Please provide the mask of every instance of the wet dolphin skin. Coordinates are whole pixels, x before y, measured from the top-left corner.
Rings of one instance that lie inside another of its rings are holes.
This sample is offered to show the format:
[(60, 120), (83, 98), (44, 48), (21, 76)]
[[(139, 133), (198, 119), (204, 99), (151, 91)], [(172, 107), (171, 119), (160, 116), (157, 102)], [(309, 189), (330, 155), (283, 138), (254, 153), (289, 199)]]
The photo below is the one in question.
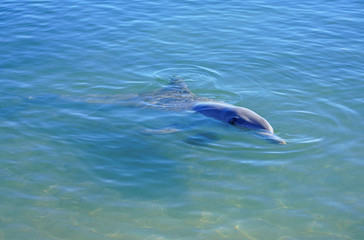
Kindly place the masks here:
[(274, 135), (274, 131), (272, 127), (269, 122), (259, 115), (251, 110), (246, 108), (223, 103), (211, 102), (198, 102), (192, 106), (192, 110), (193, 110), (204, 115), (230, 124), (239, 127), (247, 129), (257, 130), (253, 133), (257, 136), (271, 142), (281, 144), (286, 144), (286, 142), (278, 136)]

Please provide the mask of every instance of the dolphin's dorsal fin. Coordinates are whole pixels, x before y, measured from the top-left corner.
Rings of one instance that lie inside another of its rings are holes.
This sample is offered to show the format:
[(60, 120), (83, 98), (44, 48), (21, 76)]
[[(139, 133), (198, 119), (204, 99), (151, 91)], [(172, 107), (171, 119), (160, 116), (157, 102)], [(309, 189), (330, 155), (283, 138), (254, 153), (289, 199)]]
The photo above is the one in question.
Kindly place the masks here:
[(185, 83), (182, 77), (178, 76), (173, 76), (175, 77), (171, 77), (169, 84), (169, 86), (181, 93), (187, 94), (191, 94), (192, 96), (192, 93)]
[(142, 101), (146, 103), (146, 105), (175, 111), (190, 110), (192, 105), (201, 98), (197, 98), (190, 90), (187, 86), (184, 81), (181, 77), (172, 77), (168, 85), (160, 89), (150, 92), (142, 93), (137, 96)]
[(184, 81), (184, 79), (182, 77), (178, 76), (174, 76), (172, 77), (171, 78), (169, 84), (172, 85), (181, 84), (182, 82), (185, 86)]

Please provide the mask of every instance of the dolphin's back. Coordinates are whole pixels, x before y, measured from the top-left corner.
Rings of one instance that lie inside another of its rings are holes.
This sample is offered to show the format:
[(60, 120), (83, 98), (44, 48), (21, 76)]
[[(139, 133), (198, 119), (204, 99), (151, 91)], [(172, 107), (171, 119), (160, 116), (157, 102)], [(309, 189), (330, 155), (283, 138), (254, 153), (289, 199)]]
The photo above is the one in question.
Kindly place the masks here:
[(208, 101), (207, 99), (199, 97), (193, 94), (190, 90), (185, 83), (182, 78), (178, 77), (172, 77), (168, 86), (162, 88), (152, 92), (147, 92), (139, 94), (138, 97), (142, 103), (146, 106), (151, 106), (150, 107), (173, 111), (181, 111), (190, 110), (194, 104), (199, 101)]

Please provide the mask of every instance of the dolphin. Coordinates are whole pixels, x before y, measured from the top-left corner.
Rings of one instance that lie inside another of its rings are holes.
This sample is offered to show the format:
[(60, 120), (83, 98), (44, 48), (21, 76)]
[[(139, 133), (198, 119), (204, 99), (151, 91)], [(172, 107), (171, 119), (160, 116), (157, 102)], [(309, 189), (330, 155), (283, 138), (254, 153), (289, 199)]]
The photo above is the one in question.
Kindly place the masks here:
[(285, 140), (274, 134), (273, 128), (268, 121), (255, 112), (247, 108), (241, 107), (196, 96), (192, 93), (181, 77), (172, 77), (169, 85), (166, 87), (153, 92), (142, 93), (138, 95), (139, 100), (145, 101), (146, 106), (172, 110), (191, 110), (209, 117), (229, 124), (236, 127), (248, 130), (253, 130), (252, 133), (258, 137), (273, 143), (282, 144), (286, 144)]
[[(127, 96), (119, 95), (112, 96), (104, 95), (90, 95), (83, 97), (76, 97), (62, 96), (62, 98), (79, 102), (118, 104), (125, 104), (133, 106), (150, 108), (149, 107), (173, 111), (193, 111), (214, 119), (224, 122), (236, 127), (246, 130), (252, 130), (251, 133), (259, 138), (264, 139), (270, 142), (280, 144), (286, 144), (285, 140), (274, 134), (274, 130), (268, 121), (255, 112), (247, 108), (233, 105), (194, 95), (181, 77), (176, 76), (171, 78), (169, 85), (160, 89), (150, 92), (145, 92), (137, 94), (128, 94)], [(154, 131), (149, 129), (145, 132), (166, 133), (177, 131), (174, 129), (163, 129)]]

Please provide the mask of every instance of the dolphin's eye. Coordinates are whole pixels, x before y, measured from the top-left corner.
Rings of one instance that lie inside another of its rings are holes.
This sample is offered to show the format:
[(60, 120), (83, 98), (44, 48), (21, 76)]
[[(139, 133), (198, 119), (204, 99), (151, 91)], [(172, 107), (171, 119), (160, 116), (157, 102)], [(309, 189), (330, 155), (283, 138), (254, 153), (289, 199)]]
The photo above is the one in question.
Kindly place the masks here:
[(236, 117), (232, 117), (229, 121), (229, 124), (234, 125), (236, 125), (236, 123), (238, 119), (238, 117), (234, 116)]

